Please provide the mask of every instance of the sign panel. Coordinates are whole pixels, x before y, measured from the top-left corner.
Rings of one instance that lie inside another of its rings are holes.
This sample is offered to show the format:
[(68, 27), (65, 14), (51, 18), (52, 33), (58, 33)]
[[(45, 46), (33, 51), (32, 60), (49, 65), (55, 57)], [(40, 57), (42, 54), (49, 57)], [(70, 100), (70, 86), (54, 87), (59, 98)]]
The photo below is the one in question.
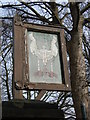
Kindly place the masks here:
[(28, 51), (29, 61), (29, 82), (44, 83), (55, 83), (62, 84), (62, 76), (61, 71), (60, 58), (59, 53), (58, 36), (55, 34), (50, 34), (46, 33), (34, 32), (28, 31), (27, 36), (28, 34), (28, 40), (27, 38), (28, 45), (28, 49), (29, 53)]
[(18, 88), (21, 89), (42, 90), (40, 89), (49, 90), (59, 90), (66, 91), (70, 90), (69, 74), (68, 71), (67, 58), (66, 47), (64, 37), (64, 30), (63, 30), (60, 28), (52, 26), (46, 26), (31, 24), (22, 23), (16, 22), (14, 26), (14, 79), (15, 85), (18, 85)]

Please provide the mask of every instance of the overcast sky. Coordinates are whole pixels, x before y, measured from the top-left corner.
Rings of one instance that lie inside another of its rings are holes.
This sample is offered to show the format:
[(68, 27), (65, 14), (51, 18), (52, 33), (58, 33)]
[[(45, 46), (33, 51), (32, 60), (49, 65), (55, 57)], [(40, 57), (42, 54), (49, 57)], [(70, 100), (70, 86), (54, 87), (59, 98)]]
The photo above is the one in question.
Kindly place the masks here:
[[(28, 2), (26, 1), (31, 2), (33, 2), (38, 1), (36, 2), (47, 1), (45, 2), (53, 1), (51, 2), (56, 1), (57, 3), (60, 2), (58, 3), (67, 2), (69, 1), (67, 0), (0, 0), (0, 6), (3, 4), (9, 4), (7, 3), (12, 4), (18, 4), (19, 2), (20, 1)], [(5, 16), (5, 14), (8, 14), (4, 12), (4, 11), (5, 10), (0, 8), (0, 18), (1, 16)], [(88, 1), (89, 3), (90, 0), (83, 0), (86, 2)], [(82, 0), (76, 0), (77, 1), (84, 1)], [(75, 0), (71, 0), (71, 1), (75, 1)]]
[[(3, 6), (5, 4), (9, 4), (7, 3), (12, 4), (18, 4), (20, 2), (18, 1), (23, 1), (28, 2), (26, 1), (30, 2), (33, 2), (38, 1), (36, 2), (44, 1), (48, 2), (51, 1), (62, 2), (60, 3), (64, 2), (68, 2), (68, 0), (0, 0), (0, 5), (1, 7), (3, 3)], [(0, 17), (7, 16), (7, 11), (1, 8), (0, 9)]]
[[(20, 1), (18, 0), (0, 0), (0, 3), (9, 3), (7, 2), (14, 3)], [(23, 1), (27, 2), (27, 1), (29, 2), (33, 2), (38, 1), (36, 2), (44, 1), (49, 2), (50, 0), (22, 0)], [(67, 2), (69, 0), (51, 0), (52, 2), (54, 1), (59, 2)]]

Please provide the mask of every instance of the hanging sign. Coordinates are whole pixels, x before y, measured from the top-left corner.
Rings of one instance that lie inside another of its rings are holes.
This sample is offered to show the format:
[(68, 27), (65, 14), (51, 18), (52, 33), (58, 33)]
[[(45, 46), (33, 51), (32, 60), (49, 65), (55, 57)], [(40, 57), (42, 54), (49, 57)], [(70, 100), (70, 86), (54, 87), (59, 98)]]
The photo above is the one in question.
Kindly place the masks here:
[(14, 28), (14, 81), (18, 88), (25, 89), (32, 89), (39, 90), (37, 89), (54, 90), (70, 90), (69, 77), (67, 61), (67, 57), (66, 48), (64, 37), (64, 29), (63, 31), (60, 27), (46, 26), (39, 25), (33, 24), (19, 23), (15, 23)]

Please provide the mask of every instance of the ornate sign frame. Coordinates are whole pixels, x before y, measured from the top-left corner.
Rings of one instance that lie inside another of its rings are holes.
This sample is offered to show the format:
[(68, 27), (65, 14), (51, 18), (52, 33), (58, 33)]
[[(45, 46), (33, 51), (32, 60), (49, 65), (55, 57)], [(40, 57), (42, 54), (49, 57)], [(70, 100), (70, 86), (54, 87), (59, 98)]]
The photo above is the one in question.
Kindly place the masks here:
[[(62, 28), (53, 26), (48, 26), (33, 24), (29, 24), (20, 22), (16, 22), (14, 25), (14, 82), (15, 88), (20, 89), (39, 90), (44, 90), (69, 91), (70, 89), (70, 84), (68, 68), (67, 59), (66, 45), (64, 37), (64, 31)], [(57, 65), (57, 68), (55, 68), (56, 64), (55, 62), (53, 69), (55, 70), (53, 71), (60, 71), (57, 69), (61, 68), (61, 77), (60, 79), (62, 79), (59, 84), (59, 77), (58, 78), (56, 83), (55, 79), (57, 76), (54, 72), (50, 71), (52, 69), (52, 63), (49, 63), (47, 68), (46, 69), (42, 68), (41, 69), (43, 69), (43, 71), (40, 71), (40, 67), (40, 63), (44, 65), (45, 67), (48, 62), (48, 61), (57, 56), (57, 50), (58, 52), (58, 56), (60, 56), (56, 59), (60, 60), (60, 61), (59, 65), (57, 61), (56, 61), (58, 65)], [(47, 50), (43, 44), (42, 47), (38, 48), (38, 46), (41, 46), (38, 39), (37, 39), (37, 35), (40, 40), (40, 38), (41, 36), (45, 36), (46, 34), (46, 39), (48, 39), (47, 34), (50, 38), (51, 35), (51, 40), (48, 44), (50, 43), (50, 48), (48, 49)], [(37, 70), (36, 75), (40, 76), (39, 77), (35, 76), (33, 78), (33, 74), (29, 72), (34, 71), (35, 64), (37, 65)], [(33, 60), (34, 59), (38, 59), (37, 64), (35, 63), (34, 65)], [(35, 46), (36, 44), (31, 41), (37, 41), (36, 40), (38, 41), (38, 44), (39, 45)], [(45, 70), (48, 68), (49, 69), (49, 65), (50, 66), (50, 70), (49, 70)], [(52, 83), (52, 80), (54, 77), (54, 81)], [(43, 76), (44, 80), (44, 82), (42, 78), (41, 77)], [(39, 78), (42, 79), (39, 82)], [(50, 81), (48, 82), (46, 82), (49, 80), (50, 77)], [(31, 60), (31, 55), (33, 59)], [(32, 40), (29, 42), (27, 41)], [(32, 81), (29, 80), (32, 79)], [(56, 43), (57, 40), (57, 45)], [(56, 50), (55, 48), (56, 46)], [(60, 66), (59, 68), (58, 67), (59, 66)], [(35, 79), (36, 77), (36, 81)], [(42, 74), (43, 72), (43, 75)]]

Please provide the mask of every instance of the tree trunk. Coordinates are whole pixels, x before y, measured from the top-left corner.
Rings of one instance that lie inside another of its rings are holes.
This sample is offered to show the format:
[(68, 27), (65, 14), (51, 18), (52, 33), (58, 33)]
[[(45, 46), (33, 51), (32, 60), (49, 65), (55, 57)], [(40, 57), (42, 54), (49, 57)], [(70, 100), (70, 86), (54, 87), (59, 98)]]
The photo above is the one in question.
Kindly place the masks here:
[(86, 117), (85, 115), (85, 111), (83, 115), (82, 112), (81, 105), (85, 105), (86, 112), (89, 112), (87, 111), (88, 109), (88, 91), (86, 81), (86, 76), (85, 61), (83, 54), (82, 47), (82, 34), (83, 36), (82, 20), (83, 20), (82, 17), (81, 17), (78, 24), (78, 30), (74, 31), (76, 30), (72, 31), (71, 35), (72, 39), (70, 42), (69, 47), (70, 65), (70, 69), (71, 73), (70, 72), (71, 84), (72, 92), (74, 104), (74, 107), (76, 112), (76, 116), (77, 120), (80, 120)]
[[(73, 4), (75, 6), (71, 6), (72, 8), (71, 7), (72, 16), (74, 20), (73, 29), (71, 35), (72, 40), (69, 43), (69, 48), (70, 64), (70, 68), (71, 74), (70, 72), (71, 85), (72, 91), (71, 91), (73, 96), (74, 106), (76, 114), (76, 116), (77, 120), (80, 120), (86, 117), (85, 112), (83, 115), (84, 109), (83, 107), (83, 113), (82, 111), (82, 107), (80, 106), (85, 105), (86, 112), (88, 113), (88, 90), (86, 86), (86, 77), (85, 60), (83, 55), (82, 46), (82, 40), (83, 30), (82, 25), (83, 21), (82, 16), (79, 21), (79, 10), (78, 6)], [(58, 16), (58, 12), (56, 11), (58, 11), (55, 3), (50, 3), (52, 9), (55, 14), (53, 17), (53, 23), (56, 24), (60, 24), (60, 21), (58, 21), (57, 16)]]

